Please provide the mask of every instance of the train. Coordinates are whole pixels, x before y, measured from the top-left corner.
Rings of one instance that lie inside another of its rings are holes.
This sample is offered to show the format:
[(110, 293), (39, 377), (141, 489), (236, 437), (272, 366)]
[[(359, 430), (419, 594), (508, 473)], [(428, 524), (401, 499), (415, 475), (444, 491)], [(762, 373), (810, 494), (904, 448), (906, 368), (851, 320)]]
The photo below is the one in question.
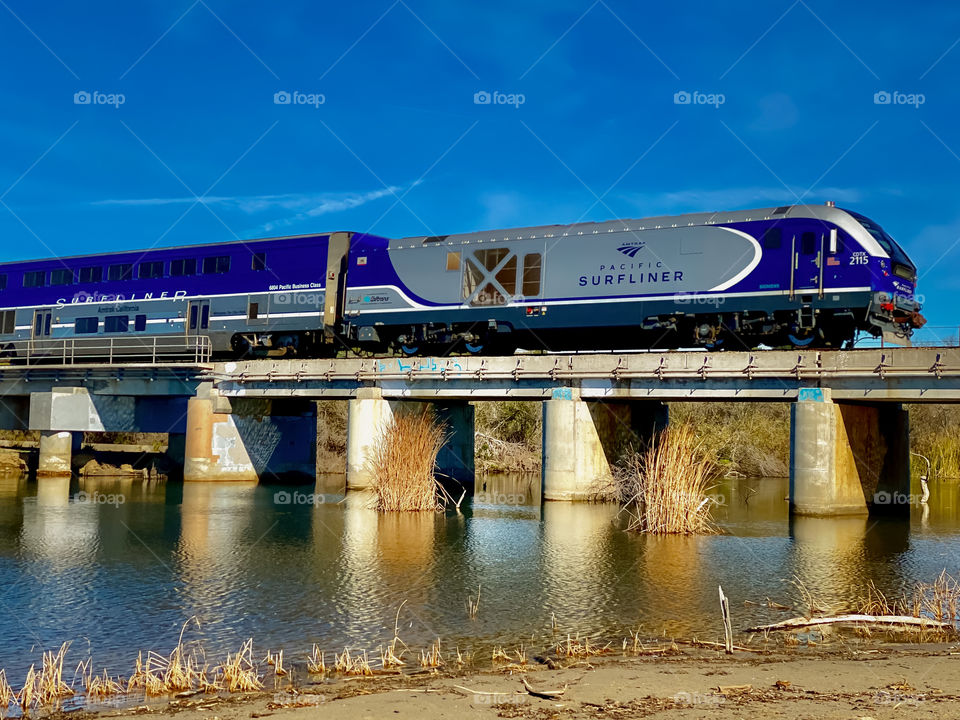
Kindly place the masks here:
[(925, 323), (916, 293), (917, 267), (881, 225), (861, 214), (828, 203), (522, 228), (394, 239), (364, 233), (341, 231), (311, 235), (106, 253), (0, 264), (0, 350), (9, 359), (70, 343), (72, 356), (136, 353), (148, 345), (174, 348), (173, 340), (205, 338), (214, 357), (335, 357), (346, 353), (375, 354), (496, 353), (658, 348), (846, 347), (861, 333), (903, 344)]

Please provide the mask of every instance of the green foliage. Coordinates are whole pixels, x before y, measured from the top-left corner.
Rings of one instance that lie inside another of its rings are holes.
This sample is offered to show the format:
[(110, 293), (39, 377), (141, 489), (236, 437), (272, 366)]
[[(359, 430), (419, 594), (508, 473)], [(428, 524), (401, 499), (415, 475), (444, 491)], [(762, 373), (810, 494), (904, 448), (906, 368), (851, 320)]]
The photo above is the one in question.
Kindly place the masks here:
[[(908, 406), (910, 416), (911, 450), (930, 458), (932, 469), (932, 478), (960, 478), (960, 406), (916, 404)], [(918, 458), (913, 457), (912, 464), (915, 473), (925, 472), (925, 463)]]
[(669, 404), (670, 424), (687, 424), (691, 426), (706, 452), (713, 456), (724, 474), (738, 474), (750, 477), (786, 477), (789, 473), (790, 416), (789, 403), (721, 402), (685, 402)]

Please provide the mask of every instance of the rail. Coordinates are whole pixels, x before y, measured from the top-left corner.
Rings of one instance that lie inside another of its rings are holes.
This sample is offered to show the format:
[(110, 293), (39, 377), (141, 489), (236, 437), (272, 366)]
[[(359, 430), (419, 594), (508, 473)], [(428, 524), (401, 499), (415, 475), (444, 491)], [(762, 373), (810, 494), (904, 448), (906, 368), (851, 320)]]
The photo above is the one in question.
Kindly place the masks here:
[(6, 342), (0, 346), (0, 362), (15, 366), (32, 366), (58, 364), (66, 366), (92, 362), (104, 362), (108, 364), (131, 363), (145, 363), (157, 365), (172, 363), (187, 363), (202, 364), (211, 362), (212, 346), (209, 336), (155, 336), (140, 337), (48, 338)]

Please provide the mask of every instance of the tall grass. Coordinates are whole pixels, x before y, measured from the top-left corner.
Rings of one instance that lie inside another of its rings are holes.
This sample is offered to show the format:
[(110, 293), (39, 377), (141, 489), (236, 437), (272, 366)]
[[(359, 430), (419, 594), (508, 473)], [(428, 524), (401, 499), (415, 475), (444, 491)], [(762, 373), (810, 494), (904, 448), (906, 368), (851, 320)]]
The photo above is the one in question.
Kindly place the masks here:
[(690, 425), (684, 423), (673, 426), (659, 433), (644, 452), (633, 456), (617, 478), (619, 496), (629, 519), (628, 530), (653, 534), (710, 534), (718, 532), (711, 518), (712, 501), (709, 495), (717, 469), (716, 462), (699, 441)]
[(442, 491), (435, 478), (436, 461), (447, 435), (445, 426), (437, 420), (433, 411), (425, 410), (418, 412), (398, 413), (390, 420), (372, 454), (373, 488), (376, 494), (375, 508), (381, 512), (438, 510), (443, 507)]

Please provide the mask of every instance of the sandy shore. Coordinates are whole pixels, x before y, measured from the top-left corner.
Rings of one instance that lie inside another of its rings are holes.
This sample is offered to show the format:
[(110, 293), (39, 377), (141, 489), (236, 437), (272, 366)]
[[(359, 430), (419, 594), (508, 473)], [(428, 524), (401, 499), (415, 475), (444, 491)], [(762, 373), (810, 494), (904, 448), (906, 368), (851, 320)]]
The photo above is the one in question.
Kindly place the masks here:
[[(555, 718), (777, 718), (956, 718), (960, 717), (960, 650), (954, 645), (916, 645), (853, 651), (828, 651), (821, 648), (764, 654), (738, 653), (729, 657), (711, 650), (685, 649), (670, 656), (610, 657), (564, 663), (564, 667), (551, 669), (532, 660), (522, 672), (495, 669), (474, 672), (434, 671), (369, 678), (337, 678), (292, 689), (288, 680), (274, 691), (229, 698), (195, 696), (130, 708), (82, 714), (97, 718), (137, 715), (178, 716), (178, 720), (238, 720), (243, 718), (379, 720), (390, 717), (430, 720), (442, 718), (488, 717), (548, 719)], [(535, 697), (524, 689), (523, 677), (534, 691), (564, 691), (560, 697)]]

